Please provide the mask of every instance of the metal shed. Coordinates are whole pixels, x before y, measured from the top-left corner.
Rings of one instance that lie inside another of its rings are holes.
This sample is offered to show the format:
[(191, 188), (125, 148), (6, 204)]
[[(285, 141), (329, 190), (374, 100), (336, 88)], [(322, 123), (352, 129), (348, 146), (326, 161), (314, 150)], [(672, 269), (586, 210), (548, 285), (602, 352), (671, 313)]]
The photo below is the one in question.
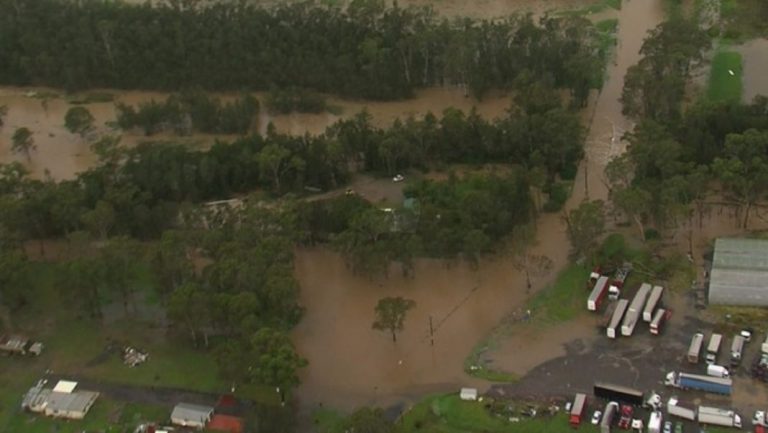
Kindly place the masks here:
[(214, 411), (213, 407), (184, 403), (179, 403), (174, 408), (171, 415), (171, 420), (173, 424), (201, 429), (210, 421)]
[(709, 286), (709, 303), (714, 304), (761, 306), (768, 306), (768, 240), (736, 238), (718, 238), (715, 243), (714, 254)]

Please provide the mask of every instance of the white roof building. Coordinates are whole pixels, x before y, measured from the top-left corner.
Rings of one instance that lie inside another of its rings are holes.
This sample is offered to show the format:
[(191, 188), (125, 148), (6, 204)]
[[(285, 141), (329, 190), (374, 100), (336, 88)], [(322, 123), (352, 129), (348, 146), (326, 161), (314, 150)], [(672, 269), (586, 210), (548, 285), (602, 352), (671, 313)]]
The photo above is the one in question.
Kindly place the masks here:
[(214, 407), (184, 403), (179, 403), (174, 408), (171, 415), (171, 420), (173, 424), (179, 425), (187, 427), (192, 427), (202, 429), (210, 420), (214, 411)]
[(709, 303), (714, 304), (761, 306), (768, 306), (768, 240), (754, 239), (720, 238), (716, 240), (709, 286)]

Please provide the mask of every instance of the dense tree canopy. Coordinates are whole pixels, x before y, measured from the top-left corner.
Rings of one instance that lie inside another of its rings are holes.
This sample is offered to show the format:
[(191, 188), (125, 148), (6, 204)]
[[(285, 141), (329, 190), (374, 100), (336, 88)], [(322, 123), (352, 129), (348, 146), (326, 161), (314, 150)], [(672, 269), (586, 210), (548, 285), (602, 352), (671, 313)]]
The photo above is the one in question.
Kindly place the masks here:
[(585, 99), (589, 87), (600, 81), (605, 53), (599, 51), (595, 30), (588, 20), (577, 17), (546, 17), (537, 25), (530, 16), (517, 16), (495, 21), (439, 20), (431, 9), (385, 7), (381, 0), (355, 0), (345, 9), (307, 2), (282, 4), (268, 11), (245, 2), (147, 2), (140, 5), (123, 2), (44, 0), (29, 2), (2, 0), (0, 4), (0, 84), (43, 85), (73, 89), (95, 87), (177, 90), (194, 87), (219, 90), (263, 89), (295, 86), (350, 96), (383, 99), (409, 97), (416, 88), (439, 85), (459, 85), (479, 96), (491, 88), (509, 88), (519, 74), (527, 70), (538, 76), (550, 75), (558, 88), (569, 89), (578, 100)]

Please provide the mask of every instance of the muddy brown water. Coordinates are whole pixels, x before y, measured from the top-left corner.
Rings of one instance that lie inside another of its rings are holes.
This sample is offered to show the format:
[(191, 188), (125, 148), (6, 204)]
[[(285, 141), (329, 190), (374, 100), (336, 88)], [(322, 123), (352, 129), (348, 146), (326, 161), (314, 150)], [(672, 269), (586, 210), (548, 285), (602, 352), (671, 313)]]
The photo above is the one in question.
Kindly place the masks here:
[[(47, 171), (56, 180), (71, 179), (97, 162), (91, 151), (89, 142), (77, 135), (69, 133), (64, 126), (64, 115), (72, 106), (64, 95), (46, 100), (34, 96), (51, 90), (43, 89), (0, 87), (0, 104), (8, 107), (5, 124), (0, 130), (0, 162), (18, 161), (26, 165), (34, 177), (42, 178)], [(254, 128), (263, 134), (271, 121), (279, 132), (297, 135), (322, 133), (326, 128), (340, 119), (350, 117), (365, 109), (371, 114), (373, 123), (381, 127), (389, 126), (396, 118), (422, 115), (429, 111), (438, 115), (448, 107), (457, 107), (467, 112), (474, 107), (482, 117), (493, 118), (502, 116), (511, 103), (510, 97), (502, 94), (491, 94), (481, 101), (465, 96), (463, 90), (456, 88), (433, 88), (419, 91), (414, 99), (379, 103), (343, 100), (331, 97), (328, 102), (341, 109), (341, 113), (304, 114), (298, 113), (272, 116), (263, 108), (254, 124)], [(115, 102), (85, 104), (95, 118), (96, 132), (94, 136), (102, 136), (108, 134), (122, 134), (121, 146), (133, 146), (144, 141), (160, 141), (167, 140), (197, 148), (207, 148), (217, 139), (232, 140), (237, 136), (228, 135), (194, 134), (182, 137), (167, 133), (156, 134), (148, 138), (139, 131), (115, 131), (104, 124), (116, 120)], [(33, 139), (37, 149), (33, 150), (29, 162), (25, 156), (11, 153), (11, 136), (18, 127), (28, 127), (33, 133)], [(168, 96), (162, 93), (133, 91), (129, 92), (107, 91), (115, 96), (115, 101), (134, 105), (151, 100), (162, 101)], [(229, 94), (219, 95), (226, 100), (236, 96)], [(258, 93), (257, 97), (263, 101), (265, 95)]]
[[(309, 249), (296, 252), (296, 274), (302, 288), (301, 302), (307, 309), (306, 316), (292, 333), (297, 349), (311, 362), (302, 374), (298, 397), (304, 408), (309, 410), (322, 404), (343, 409), (372, 404), (383, 405), (415, 399), (429, 392), (456, 390), (459, 386), (474, 385), (482, 388), (488, 385), (463, 373), (463, 361), (474, 346), (509, 312), (521, 306), (529, 295), (525, 293), (523, 278), (504, 257), (484, 260), (476, 271), (459, 262), (448, 268), (442, 261), (422, 260), (417, 261), (415, 279), (404, 279), (395, 269), (387, 280), (371, 280), (350, 274), (339, 256), (324, 249)], [(602, 180), (603, 167), (610, 157), (623, 151), (624, 146), (619, 137), (633, 125), (622, 116), (619, 99), (626, 69), (638, 60), (638, 51), (647, 31), (660, 22), (663, 16), (661, 0), (628, 0), (617, 14), (620, 21), (615, 63), (609, 66), (607, 82), (595, 102), (587, 145), (587, 159), (580, 169), (574, 194), (568, 206), (574, 206), (584, 197), (605, 199), (606, 193)], [(65, 132), (62, 119), (69, 105), (63, 100), (50, 100), (45, 111), (40, 100), (23, 96), (27, 89), (0, 89), (0, 103), (10, 107), (6, 125), (0, 132), (0, 160), (21, 159), (8, 153), (10, 135), (15, 127), (26, 126), (34, 131), (38, 149), (32, 156), (31, 168), (38, 176), (47, 168), (56, 179), (70, 178), (94, 162), (80, 138)], [(509, 104), (509, 98), (502, 95), (488, 97), (481, 102), (465, 97), (461, 89), (429, 89), (421, 92), (413, 100), (384, 103), (370, 103), (330, 100), (343, 108), (343, 116), (352, 115), (365, 106), (378, 124), (386, 124), (396, 117), (431, 111), (437, 113), (450, 106), (467, 109), (475, 105), (484, 117), (500, 116)], [(414, 299), (417, 305), (407, 318), (404, 330), (395, 345), (388, 334), (371, 329), (374, 306), (380, 297), (398, 295)], [(569, 244), (559, 215), (544, 215), (539, 221), (539, 245), (536, 252), (551, 257), (557, 270), (564, 267)], [(271, 120), (281, 131), (299, 134), (319, 132), (338, 118), (333, 114), (296, 115), (262, 117), (257, 127), (262, 130)], [(527, 358), (497, 357), (505, 367), (522, 374), (537, 362), (559, 355), (563, 332), (554, 337), (539, 336), (542, 342), (550, 341)], [(114, 118), (113, 103), (87, 105), (100, 124)], [(116, 93), (119, 100), (135, 103), (160, 95), (140, 92)], [(487, 5), (539, 4), (531, 1), (486, 0)], [(535, 282), (534, 291), (554, 279), (556, 272)], [(195, 136), (188, 138), (203, 146), (212, 141), (212, 137)], [(430, 315), (436, 330), (434, 347), (428, 337)], [(130, 145), (144, 138), (126, 133), (124, 144)], [(464, 9), (480, 10), (474, 2), (463, 2)], [(392, 199), (393, 191), (384, 191), (378, 196)], [(370, 185), (367, 194), (377, 194), (375, 185)], [(539, 2), (557, 6), (562, 2)]]

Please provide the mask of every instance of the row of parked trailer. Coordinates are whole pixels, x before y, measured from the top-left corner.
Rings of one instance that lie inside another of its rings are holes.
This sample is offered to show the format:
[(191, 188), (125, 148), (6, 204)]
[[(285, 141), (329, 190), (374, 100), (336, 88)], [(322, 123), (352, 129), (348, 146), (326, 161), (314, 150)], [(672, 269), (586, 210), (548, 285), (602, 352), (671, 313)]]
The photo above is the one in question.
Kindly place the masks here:
[[(659, 307), (665, 289), (661, 286), (652, 286), (647, 283), (643, 283), (638, 290), (631, 302), (626, 299), (619, 299), (607, 309), (604, 319), (607, 337), (614, 339), (620, 335), (625, 336), (631, 336), (639, 322), (643, 321), (649, 324), (650, 333), (656, 335), (660, 334), (664, 324), (671, 315), (671, 311)], [(607, 284), (602, 280), (607, 277), (601, 277), (597, 281), (588, 301), (588, 309), (595, 312), (599, 307), (599, 303), (595, 303), (596, 295), (606, 290), (600, 286)]]
[[(635, 417), (634, 407), (645, 406), (651, 410), (646, 426), (648, 433), (662, 433), (662, 428), (664, 416), (662, 411), (664, 406), (661, 397), (657, 394), (651, 393), (647, 401), (642, 391), (623, 386), (600, 382), (596, 382), (593, 391), (595, 397), (607, 401), (603, 411), (596, 410), (591, 420), (592, 424), (599, 424), (601, 433), (610, 433), (613, 428), (643, 430), (643, 420)], [(741, 418), (734, 410), (705, 406), (699, 406), (681, 402), (675, 395), (668, 399), (666, 406), (666, 412), (670, 416), (709, 425), (742, 428)], [(583, 393), (577, 393), (570, 407), (569, 422), (573, 427), (577, 427), (582, 421), (586, 414), (587, 404), (587, 395)], [(671, 430), (671, 422), (666, 422), (665, 432)]]

